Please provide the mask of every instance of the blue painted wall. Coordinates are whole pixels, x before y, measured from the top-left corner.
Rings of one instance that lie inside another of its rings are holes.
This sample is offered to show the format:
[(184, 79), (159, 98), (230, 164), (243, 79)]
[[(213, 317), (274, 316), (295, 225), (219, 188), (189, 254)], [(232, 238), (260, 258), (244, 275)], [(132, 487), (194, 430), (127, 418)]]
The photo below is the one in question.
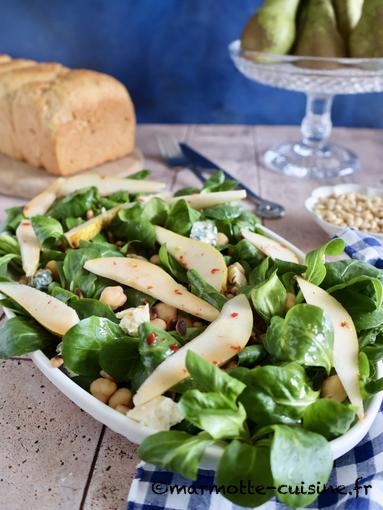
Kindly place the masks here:
[[(184, 122), (294, 124), (300, 123), (305, 107), (304, 96), (259, 85), (249, 81), (237, 72), (228, 57), (227, 44), (238, 36), (247, 18), (261, 4), (261, 0), (0, 0), (0, 52), (6, 52), (16, 57), (28, 57), (44, 60), (58, 61), (70, 66), (88, 67), (112, 74), (124, 82), (131, 92), (141, 122)], [(373, 94), (350, 97), (338, 97), (334, 103), (333, 117), (335, 125), (371, 127), (383, 127), (383, 94)]]

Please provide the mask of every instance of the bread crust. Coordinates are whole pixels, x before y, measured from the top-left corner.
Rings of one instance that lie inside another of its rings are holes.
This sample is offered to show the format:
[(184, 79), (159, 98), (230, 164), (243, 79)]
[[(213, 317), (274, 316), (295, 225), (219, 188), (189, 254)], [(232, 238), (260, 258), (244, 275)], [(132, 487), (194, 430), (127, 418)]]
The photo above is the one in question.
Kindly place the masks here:
[(0, 143), (0, 151), (18, 159), (22, 159), (35, 166), (41, 166), (54, 175), (69, 175), (127, 155), (134, 149), (136, 120), (133, 104), (125, 87), (117, 80), (105, 74), (83, 69), (69, 70), (58, 64), (37, 64), (31, 61), (21, 59), (0, 63), (0, 117), (5, 119), (4, 128), (6, 135)]
[(44, 63), (35, 65), (17, 68), (1, 74), (0, 81), (0, 152), (16, 159), (22, 159), (22, 155), (16, 138), (15, 129), (12, 116), (12, 104), (13, 98), (18, 89), (29, 83), (49, 81), (55, 78), (58, 74), (66, 72), (68, 68), (56, 63)]

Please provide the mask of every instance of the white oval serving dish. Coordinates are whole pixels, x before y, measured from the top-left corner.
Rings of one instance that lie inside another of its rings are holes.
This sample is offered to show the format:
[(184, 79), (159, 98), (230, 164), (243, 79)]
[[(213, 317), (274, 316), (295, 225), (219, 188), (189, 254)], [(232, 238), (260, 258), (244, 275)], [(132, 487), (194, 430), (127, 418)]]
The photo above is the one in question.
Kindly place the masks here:
[[(42, 351), (34, 351), (30, 356), (40, 370), (62, 393), (95, 419), (108, 427), (115, 432), (120, 434), (136, 444), (140, 444), (145, 438), (154, 433), (153, 429), (143, 426), (111, 408), (98, 400), (85, 390), (79, 386), (60, 370), (52, 367), (49, 360)], [(356, 424), (344, 435), (330, 442), (334, 459), (338, 458), (353, 448), (367, 433), (379, 411), (383, 395), (383, 391), (372, 398), (366, 411), (364, 419)], [(200, 466), (211, 470), (215, 468), (223, 450), (221, 446), (213, 446), (207, 449)], [(304, 253), (282, 237), (262, 226), (264, 233), (271, 238), (281, 242), (295, 252), (302, 263), (304, 259)], [(383, 364), (379, 361), (378, 368), (378, 377), (383, 376)], [(4, 309), (8, 318), (14, 316), (12, 311)]]
[[(324, 198), (332, 194), (340, 195), (346, 193), (357, 193), (368, 196), (368, 197), (379, 196), (383, 198), (383, 188), (377, 188), (356, 184), (340, 184), (338, 185), (322, 186), (314, 189), (309, 198), (307, 198), (304, 205), (306, 209), (310, 214), (316, 223), (327, 233), (331, 236), (337, 235), (340, 232), (346, 227), (342, 226), (338, 226), (323, 220), (321, 216), (314, 211), (314, 207), (320, 198)], [(383, 240), (383, 233), (362, 232), (364, 233)]]

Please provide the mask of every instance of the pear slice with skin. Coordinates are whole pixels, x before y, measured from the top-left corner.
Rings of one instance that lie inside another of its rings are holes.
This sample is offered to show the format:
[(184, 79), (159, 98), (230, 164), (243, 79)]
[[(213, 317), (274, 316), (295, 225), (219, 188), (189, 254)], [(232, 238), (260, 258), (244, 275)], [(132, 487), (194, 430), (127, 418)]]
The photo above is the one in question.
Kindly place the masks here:
[(273, 259), (277, 259), (288, 262), (299, 263), (299, 260), (296, 254), (290, 249), (286, 246), (277, 241), (276, 241), (265, 236), (242, 229), (241, 232), (242, 237), (251, 243), (262, 252), (267, 256), (269, 256)]
[(128, 286), (145, 293), (163, 302), (176, 308), (211, 322), (216, 319), (219, 313), (215, 308), (205, 301), (189, 292), (185, 287), (179, 284), (166, 272), (161, 268), (145, 260), (119, 257), (106, 257), (89, 260), (84, 264), (84, 268), (93, 273)]
[(40, 193), (33, 198), (24, 206), (23, 211), (24, 215), (28, 218), (38, 215), (44, 215), (48, 210), (56, 199), (57, 197), (56, 192), (61, 183), (65, 179), (59, 178), (54, 180), (50, 186), (45, 190)]
[(83, 175), (78, 175), (64, 179), (60, 184), (57, 191), (57, 196), (64, 196), (82, 188), (93, 186), (96, 186), (101, 196), (106, 196), (119, 191), (126, 191), (130, 193), (154, 193), (161, 190), (165, 187), (165, 184), (161, 182), (146, 180), (140, 180), (125, 178), (119, 178), (108, 176), (103, 176), (96, 174), (87, 174)]
[(26, 276), (29, 277), (33, 276), (37, 269), (38, 269), (40, 256), (40, 244), (34, 230), (30, 220), (22, 220), (16, 230), (16, 235), (20, 248), (22, 264), (23, 269)]
[(245, 190), (234, 190), (230, 191), (215, 192), (205, 193), (199, 193), (188, 195), (173, 197), (166, 199), (166, 200), (170, 205), (182, 199), (186, 201), (189, 205), (195, 209), (202, 209), (215, 206), (216, 205), (224, 204), (228, 202), (237, 201), (245, 199), (247, 195)]
[(359, 344), (357, 335), (354, 324), (351, 317), (341, 304), (332, 296), (324, 290), (300, 277), (296, 277), (306, 302), (313, 305), (317, 306), (326, 312), (331, 319), (334, 329), (333, 365), (352, 405), (356, 406), (359, 419), (364, 417), (363, 402), (360, 389), (359, 378), (359, 365), (358, 361), (359, 349)]
[(244, 294), (235, 297), (225, 304), (217, 319), (212, 323), (200, 334), (162, 362), (144, 382), (138, 390), (133, 399), (135, 405), (141, 405), (160, 395), (182, 380), (189, 376), (185, 365), (186, 355), (189, 350), (198, 354), (205, 359), (220, 366), (236, 355), (246, 346), (252, 332), (253, 322), (252, 311), (248, 300)]
[(194, 269), (212, 286), (219, 292), (223, 291), (226, 287), (227, 275), (227, 267), (224, 259), (222, 255), (217, 249), (210, 245), (201, 241), (188, 238), (178, 234), (159, 226), (155, 226), (156, 238), (161, 245), (165, 244), (168, 251), (181, 265), (187, 269)]
[(101, 230), (113, 220), (118, 213), (124, 206), (118, 206), (106, 211), (75, 227), (68, 231), (64, 234), (70, 246), (74, 248), (78, 248), (81, 240), (90, 240), (94, 238)]
[(62, 336), (72, 327), (79, 322), (79, 318), (75, 310), (71, 308), (61, 301), (46, 293), (27, 285), (11, 282), (0, 282), (0, 291), (18, 303), (22, 307), (38, 322), (44, 327), (56, 335)]

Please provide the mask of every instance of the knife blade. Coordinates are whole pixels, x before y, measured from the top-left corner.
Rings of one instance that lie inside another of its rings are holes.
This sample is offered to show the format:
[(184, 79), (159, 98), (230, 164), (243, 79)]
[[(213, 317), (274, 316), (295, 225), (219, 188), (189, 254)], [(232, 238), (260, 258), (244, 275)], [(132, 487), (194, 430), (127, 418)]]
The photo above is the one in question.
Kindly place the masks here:
[(212, 170), (219, 170), (223, 172), (226, 179), (237, 181), (239, 189), (244, 189), (247, 193), (247, 195), (253, 199), (257, 205), (256, 206), (256, 211), (260, 216), (271, 219), (282, 217), (285, 213), (284, 207), (279, 204), (266, 200), (261, 197), (248, 187), (233, 176), (230, 173), (223, 169), (200, 153), (196, 151), (191, 147), (184, 143), (179, 143), (184, 156), (190, 164), (190, 167), (199, 170), (211, 171)]

